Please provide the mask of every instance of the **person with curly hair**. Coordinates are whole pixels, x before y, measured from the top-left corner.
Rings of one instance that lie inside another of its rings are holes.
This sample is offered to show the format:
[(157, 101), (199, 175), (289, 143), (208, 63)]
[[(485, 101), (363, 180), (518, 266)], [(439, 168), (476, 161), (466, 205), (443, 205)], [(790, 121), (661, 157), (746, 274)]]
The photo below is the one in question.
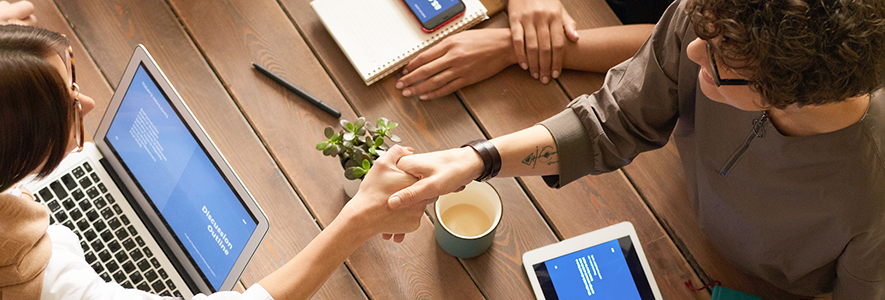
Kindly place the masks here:
[[(487, 141), (471, 142), (472, 146), (404, 157), (397, 166), (422, 180), (390, 197), (392, 209), (453, 191), (471, 181), (498, 176), (542, 175), (549, 186), (558, 188), (585, 175), (614, 171), (630, 163), (639, 153), (663, 147), (673, 134), (682, 161), (689, 197), (700, 227), (712, 244), (734, 265), (793, 294), (813, 297), (831, 294), (834, 299), (885, 299), (885, 93), (885, 0), (683, 0), (670, 6), (636, 56), (610, 69), (600, 91), (574, 99), (563, 112), (527, 129)], [(587, 36), (565, 51), (565, 61), (578, 61), (594, 53), (581, 51)], [(523, 163), (539, 149), (545, 163)]]

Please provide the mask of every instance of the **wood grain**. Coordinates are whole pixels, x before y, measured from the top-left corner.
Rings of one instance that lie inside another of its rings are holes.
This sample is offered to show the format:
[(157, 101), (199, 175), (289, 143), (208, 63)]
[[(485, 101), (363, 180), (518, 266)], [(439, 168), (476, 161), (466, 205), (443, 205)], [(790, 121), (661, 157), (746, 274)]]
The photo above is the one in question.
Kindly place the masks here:
[[(371, 120), (383, 115), (400, 123), (396, 133), (403, 137), (404, 143), (415, 148), (420, 152), (446, 149), (459, 146), (472, 139), (484, 136), (461, 102), (452, 95), (431, 101), (420, 101), (415, 98), (401, 97), (399, 90), (393, 88), (398, 75), (391, 76), (369, 87), (365, 86), (337, 46), (308, 6), (308, 1), (282, 1), (298, 27), (356, 111)], [(556, 241), (555, 237), (523, 191), (513, 179), (501, 179), (493, 183), (505, 198), (505, 214), (496, 236), (495, 244), (485, 253), (477, 258), (460, 260), (484, 296), (491, 299), (520, 299), (533, 297), (521, 264), (521, 253)], [(453, 260), (451, 256), (440, 251), (431, 237), (430, 243), (438, 254), (440, 259)], [(434, 297), (449, 298), (448, 294), (434, 294)], [(437, 278), (445, 282), (456, 278)], [(463, 287), (459, 294), (467, 294)]]
[[(249, 285), (294, 255), (319, 232), (318, 226), (247, 122), (205, 59), (200, 53), (167, 4), (160, 0), (145, 1), (72, 1), (60, 2), (59, 6), (105, 74), (110, 78), (120, 77), (135, 44), (144, 44), (226, 157), (263, 208), (271, 221), (271, 229), (246, 272), (245, 278), (254, 278), (244, 284)], [(352, 291), (355, 296), (362, 296), (362, 292), (346, 268), (342, 265), (319, 293), (327, 298), (335, 298), (343, 291)]]
[[(355, 114), (290, 21), (275, 1), (172, 1), (173, 5), (195, 40), (263, 139), (275, 158), (315, 215), (322, 226), (330, 224), (347, 200), (341, 189), (342, 171), (336, 159), (322, 156), (315, 148), (316, 143), (325, 139), (322, 133), (325, 126), (337, 127), (337, 121), (300, 99), (285, 99), (284, 95), (292, 95), (250, 69), (249, 60), (270, 64), (271, 69), (333, 106), (343, 110), (344, 118), (353, 120)], [(432, 228), (426, 225), (410, 236), (409, 243), (397, 244), (373, 239), (364, 245), (346, 261), (369, 297), (384, 299), (438, 297), (450, 291), (458, 291), (469, 298), (482, 296), (456, 259), (436, 251), (435, 242), (411, 237), (432, 237)], [(387, 95), (385, 90), (377, 90), (370, 93), (362, 93), (365, 104), (380, 101), (379, 95)], [(413, 127), (407, 122), (385, 113), (402, 124), (401, 129)], [(369, 120), (374, 121), (380, 114), (365, 113)], [(404, 260), (409, 260), (409, 267), (402, 268)], [(360, 80), (356, 88), (366, 88)]]

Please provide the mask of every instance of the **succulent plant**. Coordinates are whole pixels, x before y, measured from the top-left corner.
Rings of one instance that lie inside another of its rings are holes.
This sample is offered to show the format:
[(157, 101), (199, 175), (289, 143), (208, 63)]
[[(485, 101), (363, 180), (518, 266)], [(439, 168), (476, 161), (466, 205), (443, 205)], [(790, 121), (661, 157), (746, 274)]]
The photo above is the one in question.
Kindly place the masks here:
[(325, 156), (339, 157), (346, 178), (352, 180), (361, 179), (366, 175), (376, 159), (390, 148), (385, 141), (385, 137), (394, 143), (402, 142), (399, 137), (389, 132), (399, 124), (380, 117), (375, 125), (366, 122), (365, 117), (361, 117), (352, 122), (345, 120), (340, 120), (341, 129), (338, 133), (331, 127), (325, 127), (324, 134), (329, 140), (318, 143), (316, 149), (322, 151)]

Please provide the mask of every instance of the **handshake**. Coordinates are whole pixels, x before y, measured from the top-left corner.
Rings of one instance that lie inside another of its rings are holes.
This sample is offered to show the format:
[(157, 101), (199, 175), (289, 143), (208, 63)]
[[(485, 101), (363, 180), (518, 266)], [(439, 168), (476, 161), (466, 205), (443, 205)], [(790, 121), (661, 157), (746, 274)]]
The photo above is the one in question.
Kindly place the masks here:
[(396, 242), (402, 242), (406, 233), (417, 230), (427, 204), (434, 202), (441, 195), (461, 190), (474, 178), (479, 176), (483, 168), (483, 162), (473, 149), (467, 147), (422, 154), (413, 154), (413, 149), (395, 145), (379, 158), (364, 179), (359, 191), (344, 208), (339, 216), (354, 220), (365, 230), (372, 235), (380, 233), (385, 240), (392, 239)]

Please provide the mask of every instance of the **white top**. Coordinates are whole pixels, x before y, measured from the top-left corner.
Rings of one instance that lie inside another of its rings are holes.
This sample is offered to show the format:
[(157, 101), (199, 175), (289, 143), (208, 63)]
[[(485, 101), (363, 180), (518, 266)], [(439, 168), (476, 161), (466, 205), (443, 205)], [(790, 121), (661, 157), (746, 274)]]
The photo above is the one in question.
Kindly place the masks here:
[[(88, 299), (92, 300), (107, 299), (151, 300), (174, 299), (169, 297), (163, 297), (134, 289), (126, 289), (116, 283), (105, 282), (91, 267), (85, 260), (84, 252), (80, 246), (78, 237), (68, 228), (60, 225), (50, 225), (47, 230), (52, 242), (52, 255), (46, 267), (41, 296), (42, 300), (69, 299)], [(256, 283), (242, 294), (233, 291), (217, 292), (208, 296), (201, 294), (197, 295), (192, 299), (199, 300), (274, 300), (264, 288)]]

